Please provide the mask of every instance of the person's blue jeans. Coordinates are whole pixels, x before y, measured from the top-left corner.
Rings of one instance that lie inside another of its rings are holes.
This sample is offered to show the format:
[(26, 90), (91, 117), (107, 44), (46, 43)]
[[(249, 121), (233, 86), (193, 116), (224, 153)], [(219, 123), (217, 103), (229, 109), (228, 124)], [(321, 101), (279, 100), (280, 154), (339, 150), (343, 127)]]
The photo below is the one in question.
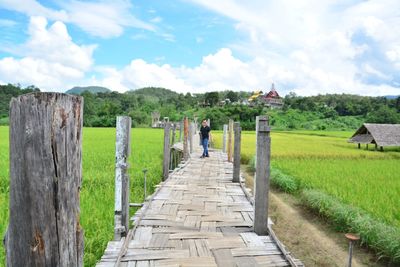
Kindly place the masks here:
[(208, 156), (208, 140), (209, 142), (208, 138), (203, 138), (202, 140), (203, 152), (203, 156)]

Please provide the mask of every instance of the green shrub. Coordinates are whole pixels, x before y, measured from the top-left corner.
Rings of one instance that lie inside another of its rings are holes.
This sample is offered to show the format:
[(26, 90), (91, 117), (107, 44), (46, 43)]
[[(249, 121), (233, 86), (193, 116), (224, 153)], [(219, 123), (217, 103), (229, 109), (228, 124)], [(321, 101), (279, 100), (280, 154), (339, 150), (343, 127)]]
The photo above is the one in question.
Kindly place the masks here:
[[(256, 156), (252, 156), (249, 161), (247, 167), (247, 171), (253, 173), (255, 173), (256, 169), (255, 171), (256, 160)], [(243, 154), (241, 154), (241, 157), (243, 157)]]
[(7, 117), (3, 118), (0, 118), (0, 126), (9, 125), (9, 118)]
[[(283, 173), (279, 170), (275, 168), (271, 168), (270, 181), (271, 185), (276, 188), (282, 191), (289, 193), (293, 193), (299, 190), (299, 185), (297, 181), (292, 177)], [(253, 156), (248, 162), (247, 171), (254, 173), (256, 171), (255, 167), (256, 163), (256, 156)]]
[(343, 232), (354, 232), (360, 235), (362, 243), (377, 251), (380, 256), (388, 259), (394, 263), (400, 263), (400, 229), (388, 225), (372, 217), (364, 211), (346, 204), (341, 203), (340, 201), (333, 197), (318, 191), (309, 189), (302, 190), (302, 199), (306, 206), (316, 211), (331, 222), (339, 230)]
[(271, 185), (280, 190), (289, 193), (293, 193), (299, 190), (299, 185), (297, 181), (292, 177), (283, 173), (280, 170), (273, 168), (271, 170)]

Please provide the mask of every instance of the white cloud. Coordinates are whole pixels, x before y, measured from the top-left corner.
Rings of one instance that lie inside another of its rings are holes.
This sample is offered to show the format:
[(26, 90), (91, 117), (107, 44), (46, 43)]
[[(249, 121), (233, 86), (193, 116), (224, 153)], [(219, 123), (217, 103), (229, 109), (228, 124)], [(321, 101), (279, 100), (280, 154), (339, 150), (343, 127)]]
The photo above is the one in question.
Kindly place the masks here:
[(142, 21), (131, 14), (132, 3), (127, 0), (103, 1), (80, 1), (76, 0), (60, 1), (55, 2), (63, 9), (57, 10), (46, 7), (35, 0), (0, 0), (0, 7), (5, 9), (12, 10), (23, 13), (29, 16), (41, 16), (51, 20), (61, 21), (65, 23), (72, 23), (76, 25), (86, 32), (92, 35), (107, 38), (120, 36), (123, 32), (125, 27), (133, 27), (151, 31), (155, 31), (155, 27), (149, 23)]
[[(177, 67), (173, 67), (167, 64), (160, 65), (146, 62), (140, 59), (132, 60), (129, 65), (119, 70), (112, 68), (101, 68), (97, 70), (102, 74), (103, 78), (94, 80), (96, 83), (105, 86), (110, 86), (113, 90), (124, 91), (127, 89), (134, 89), (147, 86), (157, 86), (169, 88), (181, 92), (202, 92), (214, 90), (224, 90), (228, 89), (237, 90), (250, 90), (258, 88), (265, 88), (265, 85), (270, 86), (271, 78), (265, 75), (268, 70), (268, 66), (263, 61), (257, 60), (249, 62), (244, 62), (234, 57), (231, 50), (227, 48), (223, 48), (215, 53), (203, 57), (201, 64), (192, 68), (184, 66)], [(289, 76), (284, 72), (279, 75)]]
[(63, 20), (63, 21), (67, 19), (67, 13), (63, 10), (57, 11), (46, 7), (41, 4), (35, 0), (0, 0), (0, 7), (5, 9), (12, 10), (23, 13), (29, 16), (43, 16), (49, 19), (56, 20)]
[[(238, 0), (223, 0), (219, 1), (205, 0), (188, 0), (198, 5), (209, 9), (235, 21), (235, 29), (244, 37), (229, 46), (235, 51), (254, 59), (262, 59), (269, 64), (264, 69), (264, 74), (285, 87), (307, 95), (321, 93), (344, 92), (376, 95), (383, 92), (400, 93), (400, 89), (390, 85), (400, 83), (397, 73), (400, 66), (400, 55), (398, 48), (400, 41), (400, 18), (397, 13), (400, 8), (400, 2), (395, 0), (347, 1), (343, 0), (335, 1), (320, 1), (316, 0), (300, 1), (283, 0), (279, 1), (266, 1), (260, 0), (243, 2)], [(367, 77), (387, 80), (387, 85), (369, 84)], [(260, 76), (255, 75), (256, 80), (262, 80)], [(259, 73), (253, 69), (251, 73)]]
[(17, 22), (13, 20), (5, 19), (0, 19), (0, 27), (12, 27), (18, 24), (17, 23)]
[(125, 0), (107, 1), (100, 1), (92, 2), (72, 0), (65, 2), (61, 2), (63, 8), (67, 11), (68, 17), (68, 21), (77, 25), (87, 32), (95, 36), (105, 37), (104, 38), (120, 36), (123, 32), (124, 27), (131, 27), (143, 29), (151, 31), (155, 30), (154, 26), (135, 17), (130, 13), (131, 5), (130, 1)]
[[(277, 65), (262, 58), (257, 58), (247, 61), (243, 61), (235, 57), (229, 48), (222, 48), (217, 53), (204, 56), (200, 65), (193, 67), (182, 66), (174, 67), (167, 64), (160, 65), (147, 62), (141, 59), (132, 60), (129, 65), (121, 69), (109, 68), (101, 68), (97, 70), (103, 77), (91, 79), (92, 83), (108, 87), (121, 92), (132, 89), (148, 86), (166, 87), (181, 92), (203, 92), (217, 90), (253, 90), (260, 89), (264, 91), (269, 89), (273, 80), (276, 84), (278, 91), (283, 94), (293, 91), (301, 95), (314, 95), (322, 93), (331, 93), (343, 92), (367, 95), (376, 95), (397, 94), (399, 90), (388, 85), (368, 85), (355, 81), (351, 71), (351, 66), (341, 72), (337, 73), (320, 68), (313, 68), (306, 64), (308, 59), (302, 53), (295, 53), (289, 58), (299, 58), (300, 62), (289, 69), (283, 66)], [(365, 71), (381, 78), (389, 78), (382, 73), (370, 66), (364, 65)], [(325, 88), (323, 92), (319, 88)]]
[(41, 17), (31, 17), (29, 27), (29, 38), (26, 43), (18, 47), (16, 50), (19, 54), (20, 58), (8, 57), (0, 59), (0, 79), (4, 80), (11, 83), (20, 83), (24, 85), (35, 85), (45, 90), (58, 90), (68, 88), (84, 78), (87, 71), (92, 67), (93, 63), (92, 54), (96, 46), (92, 45), (87, 46), (83, 45), (78, 45), (73, 42), (67, 31), (66, 27), (63, 23), (58, 21), (48, 27), (46, 18)]
[(162, 22), (162, 18), (158, 16), (153, 18), (150, 20), (152, 23), (158, 23)]

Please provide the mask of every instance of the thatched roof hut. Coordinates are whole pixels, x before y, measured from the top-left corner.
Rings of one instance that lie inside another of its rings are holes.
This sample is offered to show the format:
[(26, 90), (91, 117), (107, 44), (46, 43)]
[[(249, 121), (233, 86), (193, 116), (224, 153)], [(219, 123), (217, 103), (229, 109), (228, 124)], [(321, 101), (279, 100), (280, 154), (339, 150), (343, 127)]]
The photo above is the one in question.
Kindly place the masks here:
[(349, 140), (349, 142), (354, 143), (358, 143), (358, 147), (360, 148), (360, 144), (375, 144), (376, 147), (380, 145), (381, 149), (388, 146), (400, 146), (400, 124), (382, 124), (364, 123), (353, 135)]

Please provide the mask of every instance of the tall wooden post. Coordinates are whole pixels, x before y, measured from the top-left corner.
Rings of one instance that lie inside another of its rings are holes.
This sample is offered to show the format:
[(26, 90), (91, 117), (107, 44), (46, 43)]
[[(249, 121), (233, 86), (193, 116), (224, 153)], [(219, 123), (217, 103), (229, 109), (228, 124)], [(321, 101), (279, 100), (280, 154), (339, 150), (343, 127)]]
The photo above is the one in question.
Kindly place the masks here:
[(193, 139), (194, 129), (192, 121), (190, 124), (189, 122), (189, 141), (190, 149), (190, 153), (193, 153)]
[(225, 154), (227, 150), (226, 145), (227, 147), (227, 136), (228, 126), (229, 125), (225, 124), (223, 126), (223, 147), (222, 149)]
[(80, 191), (82, 179), (82, 135), (83, 97), (57, 93), (33, 93), (13, 98), (10, 103), (10, 171), (9, 226), (5, 237), (6, 257), (7, 266), (83, 266), (83, 230), (80, 224)]
[(259, 235), (266, 235), (268, 232), (268, 206), (270, 171), (270, 146), (271, 142), (270, 137), (270, 128), (268, 124), (268, 118), (265, 116), (260, 116), (259, 121), (257, 132), (257, 165), (256, 173), (257, 173), (255, 197), (255, 206), (254, 229), (255, 233)]
[(176, 123), (174, 123), (172, 127), (172, 136), (171, 145), (172, 147), (175, 143), (176, 128)]
[(232, 140), (233, 124), (233, 120), (230, 119), (229, 121), (228, 130), (228, 150), (227, 148), (228, 154), (228, 161), (231, 162), (232, 162)]
[(170, 153), (170, 134), (171, 124), (168, 122), (166, 122), (164, 128), (164, 141), (163, 160), (163, 181), (164, 181), (168, 178), (169, 174)]
[(184, 159), (185, 161), (189, 159), (189, 155), (188, 138), (188, 134), (189, 136), (188, 130), (189, 126), (188, 122), (188, 118), (186, 116), (184, 119), (184, 132), (183, 149)]
[(184, 124), (183, 119), (181, 122), (180, 120), (179, 133), (179, 142), (182, 142), (183, 140), (183, 132)]
[(116, 151), (115, 174), (115, 198), (114, 221), (114, 240), (119, 240), (127, 234), (129, 229), (129, 204), (130, 184), (128, 172), (128, 159), (130, 155), (131, 117), (127, 116), (118, 116), (116, 122)]
[(240, 182), (240, 164), (241, 158), (240, 154), (241, 146), (241, 129), (240, 124), (239, 122), (235, 122), (234, 125), (234, 152), (233, 171), (233, 182)]
[[(258, 130), (259, 124), (259, 120), (260, 116), (256, 116), (256, 122), (255, 133), (256, 143), (255, 160), (255, 170), (257, 169), (257, 158), (258, 142), (258, 135), (259, 131)], [(254, 174), (253, 189), (253, 193), (257, 192), (256, 191), (256, 185), (257, 173), (255, 172)]]

